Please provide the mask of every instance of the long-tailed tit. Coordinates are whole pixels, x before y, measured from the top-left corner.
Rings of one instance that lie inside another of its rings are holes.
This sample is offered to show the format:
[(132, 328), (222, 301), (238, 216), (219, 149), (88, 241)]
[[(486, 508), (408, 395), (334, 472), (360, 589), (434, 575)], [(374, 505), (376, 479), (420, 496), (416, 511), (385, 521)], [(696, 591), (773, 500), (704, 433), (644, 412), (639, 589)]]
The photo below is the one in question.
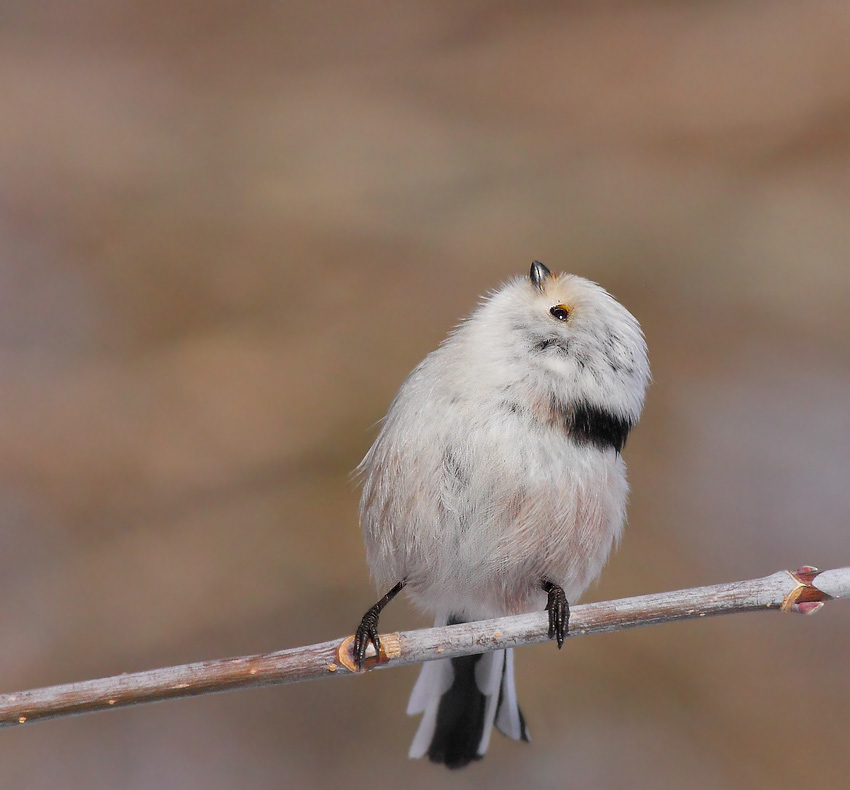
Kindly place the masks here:
[[(355, 635), (354, 658), (361, 666), (369, 641), (380, 652), (377, 624), (380, 611), (403, 587), (419, 607), (435, 615), (437, 626), (549, 609), (549, 634), (561, 647), (568, 628), (569, 608), (601, 570), (623, 527), (628, 487), (621, 451), (640, 414), (650, 375), (645, 342), (638, 321), (599, 285), (572, 274), (555, 275), (535, 260), (527, 277), (517, 277), (490, 295), (408, 377), (394, 399), (376, 441), (358, 468), (363, 480), (361, 516), (368, 561), (377, 584), (390, 591), (364, 615)], [(409, 753), (456, 769), (484, 756), (494, 725), (509, 738), (529, 740), (516, 697), (511, 649), (425, 663), (408, 704), (408, 713), (425, 713)]]

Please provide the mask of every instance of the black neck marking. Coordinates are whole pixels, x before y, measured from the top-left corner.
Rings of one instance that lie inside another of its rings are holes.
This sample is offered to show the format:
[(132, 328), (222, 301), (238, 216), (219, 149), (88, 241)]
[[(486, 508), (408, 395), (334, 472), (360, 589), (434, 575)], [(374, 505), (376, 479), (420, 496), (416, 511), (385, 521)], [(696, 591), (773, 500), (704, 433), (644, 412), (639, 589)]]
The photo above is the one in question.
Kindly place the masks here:
[(572, 440), (580, 445), (591, 445), (601, 450), (614, 449), (618, 454), (623, 448), (633, 424), (629, 418), (615, 414), (603, 408), (584, 402), (568, 406), (559, 404), (557, 408), (563, 421), (563, 425)]

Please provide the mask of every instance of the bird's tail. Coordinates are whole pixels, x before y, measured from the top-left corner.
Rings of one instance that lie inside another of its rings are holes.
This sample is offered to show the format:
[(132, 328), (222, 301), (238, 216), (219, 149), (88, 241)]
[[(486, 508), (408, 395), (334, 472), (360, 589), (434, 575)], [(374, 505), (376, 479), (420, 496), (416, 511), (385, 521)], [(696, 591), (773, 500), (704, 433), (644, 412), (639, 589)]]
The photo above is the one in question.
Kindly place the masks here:
[[(434, 661), (425, 663), (411, 695), (407, 710), (408, 715), (424, 713), (409, 752), (410, 758), (421, 758), (427, 754), (431, 761), (444, 764), (450, 768), (459, 768), (483, 757), (488, 747), (493, 724), (510, 739), (529, 741), (524, 718), (518, 706), (514, 680), (513, 650), (507, 649), (488, 653)], [(463, 622), (455, 617), (442, 617), (437, 620), (436, 626)]]

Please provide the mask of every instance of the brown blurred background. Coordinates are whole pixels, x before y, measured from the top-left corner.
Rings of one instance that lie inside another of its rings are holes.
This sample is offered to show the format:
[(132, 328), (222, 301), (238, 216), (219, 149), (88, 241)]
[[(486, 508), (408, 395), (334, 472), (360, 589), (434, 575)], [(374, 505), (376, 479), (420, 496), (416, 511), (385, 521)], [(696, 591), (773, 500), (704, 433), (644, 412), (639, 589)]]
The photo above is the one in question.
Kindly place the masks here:
[[(379, 2), (10, 1), (0, 11), (0, 690), (5, 691), (311, 643), (345, 635), (374, 600), (356, 522), (357, 491), (349, 478), (400, 381), (480, 296), (536, 259), (600, 281), (640, 319), (648, 336), (655, 379), (642, 423), (627, 447), (633, 490), (627, 539), (589, 598), (599, 599), (747, 578), (810, 562), (823, 568), (850, 564), (850, 10), (845, 2)], [(526, 747), (496, 737), (484, 762), (454, 774), (404, 756), (417, 723), (403, 714), (415, 669), (202, 698), (39, 724), (0, 733), (2, 786), (22, 788), (428, 787), (707, 788), (847, 787), (850, 607), (837, 602), (815, 617), (745, 616), (635, 631), (520, 651), (519, 688), (534, 741)], [(389, 608), (382, 625), (388, 630), (428, 623), (405, 603)]]

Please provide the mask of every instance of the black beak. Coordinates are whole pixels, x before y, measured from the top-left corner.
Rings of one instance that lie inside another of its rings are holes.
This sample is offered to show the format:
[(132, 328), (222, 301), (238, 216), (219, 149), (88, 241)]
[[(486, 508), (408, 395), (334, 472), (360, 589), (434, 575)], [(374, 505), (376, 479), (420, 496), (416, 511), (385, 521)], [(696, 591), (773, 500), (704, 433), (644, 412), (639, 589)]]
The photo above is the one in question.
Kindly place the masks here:
[(534, 261), (531, 266), (530, 270), (529, 277), (533, 285), (541, 292), (544, 290), (545, 282), (551, 275), (550, 270), (542, 263), (538, 261)]

